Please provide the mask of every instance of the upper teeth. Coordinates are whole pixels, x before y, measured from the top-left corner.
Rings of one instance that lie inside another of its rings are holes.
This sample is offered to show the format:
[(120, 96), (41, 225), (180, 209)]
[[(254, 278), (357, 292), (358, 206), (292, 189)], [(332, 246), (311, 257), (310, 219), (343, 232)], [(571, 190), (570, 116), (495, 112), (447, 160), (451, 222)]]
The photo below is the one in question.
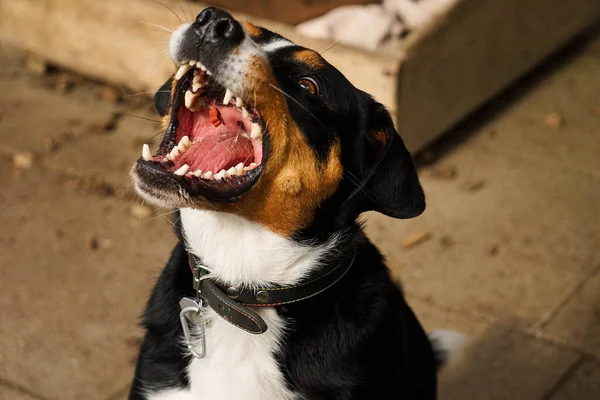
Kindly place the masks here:
[(223, 102), (224, 105), (228, 105), (231, 100), (233, 96), (233, 94), (230, 89), (226, 89), (224, 97)]
[(256, 123), (252, 123), (251, 133), (251, 137), (254, 139), (260, 139), (262, 136), (262, 130), (260, 126)]
[(193, 66), (189, 64), (184, 64), (180, 66), (175, 76), (175, 80), (180, 80)]

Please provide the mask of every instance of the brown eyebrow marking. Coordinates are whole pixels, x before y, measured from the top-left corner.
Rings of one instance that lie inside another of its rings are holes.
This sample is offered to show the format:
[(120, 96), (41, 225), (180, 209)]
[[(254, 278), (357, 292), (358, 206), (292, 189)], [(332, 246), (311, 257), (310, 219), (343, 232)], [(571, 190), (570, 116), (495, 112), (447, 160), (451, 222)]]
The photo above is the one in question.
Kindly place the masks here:
[(312, 50), (306, 49), (302, 49), (294, 52), (293, 57), (298, 61), (310, 67), (310, 68), (317, 69), (325, 67), (325, 62), (323, 58), (316, 52)]
[(245, 21), (244, 26), (246, 30), (251, 36), (256, 36), (254, 37), (260, 36), (263, 32), (262, 28), (259, 27), (251, 23)]

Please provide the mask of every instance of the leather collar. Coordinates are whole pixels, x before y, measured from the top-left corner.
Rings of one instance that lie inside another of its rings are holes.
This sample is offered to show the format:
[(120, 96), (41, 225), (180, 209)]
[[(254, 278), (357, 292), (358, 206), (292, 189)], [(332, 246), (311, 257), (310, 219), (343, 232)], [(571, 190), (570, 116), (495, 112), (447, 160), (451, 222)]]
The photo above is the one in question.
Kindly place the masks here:
[(255, 334), (264, 333), (267, 329), (266, 323), (251, 307), (273, 307), (298, 302), (315, 296), (331, 287), (341, 279), (352, 266), (356, 255), (348, 263), (344, 263), (308, 281), (295, 285), (286, 286), (254, 287), (236, 287), (215, 281), (210, 276), (210, 269), (202, 264), (201, 260), (188, 252), (189, 265), (194, 276), (194, 288), (199, 296), (219, 315), (227, 321), (248, 332)]

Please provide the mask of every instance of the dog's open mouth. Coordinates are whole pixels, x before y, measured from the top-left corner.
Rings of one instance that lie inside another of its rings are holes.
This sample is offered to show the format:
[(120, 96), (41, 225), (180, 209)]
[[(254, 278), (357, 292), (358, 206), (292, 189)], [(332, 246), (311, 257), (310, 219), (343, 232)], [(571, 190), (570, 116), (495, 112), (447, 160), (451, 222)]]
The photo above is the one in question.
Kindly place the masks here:
[(142, 155), (136, 166), (135, 172), (148, 184), (154, 179), (160, 181), (167, 179), (171, 184), (176, 183), (191, 196), (203, 196), (211, 200), (225, 201), (235, 199), (252, 187), (262, 171), (267, 147), (264, 143), (268, 140), (263, 122), (257, 109), (244, 103), (241, 96), (236, 97), (230, 90), (221, 86), (207, 69), (201, 63), (192, 61), (180, 67), (175, 77), (176, 84), (171, 101), (171, 117), (164, 137), (156, 154), (152, 156), (148, 146), (144, 145)]

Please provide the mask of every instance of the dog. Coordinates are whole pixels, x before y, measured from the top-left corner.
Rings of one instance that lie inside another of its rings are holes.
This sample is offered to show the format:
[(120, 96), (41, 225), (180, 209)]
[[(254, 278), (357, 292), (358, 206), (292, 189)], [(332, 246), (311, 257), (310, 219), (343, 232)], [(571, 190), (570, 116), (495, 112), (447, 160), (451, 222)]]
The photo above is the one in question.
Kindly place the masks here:
[(137, 192), (148, 202), (176, 210), (174, 228), (179, 240), (154, 288), (143, 316), (144, 335), (129, 399), (175, 400), (258, 399), (262, 400), (329, 399), (436, 399), (436, 374), (443, 358), (443, 346), (434, 347), (392, 279), (379, 250), (369, 241), (356, 219), (367, 210), (403, 219), (418, 216), (425, 210), (425, 200), (414, 163), (384, 106), (354, 86), (318, 53), (297, 45), (275, 33), (248, 23), (241, 23), (221, 9), (207, 8), (191, 23), (174, 30), (168, 47), (178, 70), (155, 95), (155, 105), (163, 120), (164, 136), (154, 156), (146, 144), (131, 173)]

